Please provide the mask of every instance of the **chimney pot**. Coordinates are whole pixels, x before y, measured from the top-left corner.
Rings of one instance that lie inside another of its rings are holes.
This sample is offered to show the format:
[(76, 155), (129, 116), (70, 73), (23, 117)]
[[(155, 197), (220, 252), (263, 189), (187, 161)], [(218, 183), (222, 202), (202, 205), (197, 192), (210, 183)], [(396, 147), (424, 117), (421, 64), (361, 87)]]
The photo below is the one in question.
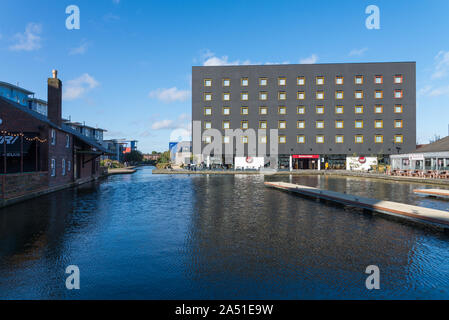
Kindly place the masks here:
[(53, 69), (52, 72), (53, 78), (56, 79), (57, 77), (58, 71), (55, 69)]

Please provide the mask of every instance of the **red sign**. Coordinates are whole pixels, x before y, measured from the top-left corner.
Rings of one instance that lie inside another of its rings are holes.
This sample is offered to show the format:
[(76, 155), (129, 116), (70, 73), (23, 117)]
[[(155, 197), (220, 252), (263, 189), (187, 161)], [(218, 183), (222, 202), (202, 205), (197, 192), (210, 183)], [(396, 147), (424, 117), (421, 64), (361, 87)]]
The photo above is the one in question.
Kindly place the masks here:
[(247, 158), (246, 156), (246, 162), (248, 163), (252, 163), (253, 162), (253, 158), (248, 156)]
[(318, 155), (292, 155), (292, 158), (295, 159), (319, 159), (320, 156)]
[(360, 161), (358, 162), (362, 164), (366, 163), (366, 158), (364, 157), (359, 157), (358, 161)]

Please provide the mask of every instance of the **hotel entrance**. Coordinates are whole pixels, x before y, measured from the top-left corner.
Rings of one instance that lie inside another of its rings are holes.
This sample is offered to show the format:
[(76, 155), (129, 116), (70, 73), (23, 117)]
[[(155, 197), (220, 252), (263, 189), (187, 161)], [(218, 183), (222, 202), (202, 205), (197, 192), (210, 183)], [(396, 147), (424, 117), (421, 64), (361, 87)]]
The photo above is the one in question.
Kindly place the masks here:
[(293, 155), (292, 158), (292, 165), (293, 169), (298, 170), (317, 170), (319, 167), (319, 163), (318, 165), (319, 159), (319, 155)]

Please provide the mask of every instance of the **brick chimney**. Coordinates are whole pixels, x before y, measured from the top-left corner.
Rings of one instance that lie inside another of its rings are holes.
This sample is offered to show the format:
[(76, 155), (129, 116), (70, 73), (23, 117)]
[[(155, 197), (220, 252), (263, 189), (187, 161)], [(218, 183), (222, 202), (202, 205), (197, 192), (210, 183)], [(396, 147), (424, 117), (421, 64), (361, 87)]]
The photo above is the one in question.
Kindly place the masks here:
[(48, 79), (48, 97), (47, 95), (48, 103), (48, 119), (59, 126), (61, 126), (62, 122), (62, 83), (57, 77), (57, 70), (52, 70), (53, 77)]

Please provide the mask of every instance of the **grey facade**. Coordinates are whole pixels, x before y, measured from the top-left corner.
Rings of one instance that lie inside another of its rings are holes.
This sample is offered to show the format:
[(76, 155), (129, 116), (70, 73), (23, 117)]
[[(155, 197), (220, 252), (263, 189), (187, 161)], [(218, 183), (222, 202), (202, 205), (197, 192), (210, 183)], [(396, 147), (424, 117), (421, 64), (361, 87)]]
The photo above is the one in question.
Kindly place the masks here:
[[(201, 121), (203, 131), (205, 122), (211, 122), (212, 128), (219, 129), (224, 133), (223, 121), (230, 121), (230, 129), (241, 128), (241, 121), (248, 121), (248, 128), (258, 129), (262, 120), (267, 122), (267, 130), (279, 128), (279, 121), (286, 121), (286, 129), (279, 129), (279, 135), (285, 136), (287, 143), (280, 143), (278, 151), (279, 155), (355, 155), (360, 156), (387, 155), (414, 151), (416, 147), (416, 62), (393, 62), (389, 63), (351, 63), (329, 64), (224, 66), (192, 67), (192, 121)], [(266, 92), (268, 96), (267, 100), (260, 100), (260, 92)], [(268, 111), (266, 115), (260, 115), (260, 107), (267, 107)], [(363, 84), (357, 84), (354, 77), (363, 76)], [(298, 114), (297, 106), (304, 106), (305, 114)], [(212, 115), (205, 115), (205, 107), (212, 107)], [(230, 115), (223, 115), (223, 107), (230, 107)], [(248, 115), (241, 115), (241, 107), (248, 107)], [(336, 106), (343, 106), (343, 114), (336, 113)], [(363, 106), (363, 113), (356, 113), (355, 106)], [(356, 143), (355, 136), (363, 136), (363, 143)], [(304, 77), (305, 81), (304, 85), (298, 85), (298, 77)], [(224, 101), (223, 93), (230, 93), (230, 101)], [(298, 100), (298, 92), (302, 92), (306, 95), (303, 100)], [(355, 92), (362, 92), (364, 98), (356, 99)], [(317, 77), (323, 77), (325, 84), (317, 84)], [(323, 114), (317, 113), (317, 106), (324, 106)], [(279, 114), (279, 107), (286, 107), (286, 114)], [(304, 121), (304, 129), (297, 128), (298, 121)], [(317, 128), (317, 121), (323, 121), (325, 128)], [(356, 121), (363, 121), (362, 128), (355, 128)], [(324, 136), (324, 143), (317, 143), (317, 136)], [(343, 143), (336, 143), (336, 136), (343, 136)], [(242, 93), (248, 93), (248, 101), (242, 101)], [(261, 86), (259, 81), (263, 78), (267, 80), (267, 85)], [(337, 84), (336, 77), (343, 77), (343, 84)], [(343, 121), (343, 128), (337, 128), (336, 121)], [(298, 143), (298, 136), (304, 136), (305, 143)], [(286, 100), (279, 100), (281, 92), (286, 94)], [(224, 79), (229, 79), (230, 86), (223, 86)], [(248, 79), (248, 86), (242, 86), (242, 79)], [(318, 99), (317, 92), (324, 93), (324, 99)], [(337, 99), (337, 92), (343, 92), (343, 99)], [(376, 90), (382, 93), (381, 99), (375, 97)], [(211, 93), (211, 101), (206, 101), (204, 96)], [(382, 106), (382, 113), (376, 113), (376, 107)], [(394, 83), (395, 78), (402, 78), (402, 83)], [(205, 79), (211, 80), (210, 86), (205, 85)], [(285, 85), (280, 85), (279, 79), (285, 79)], [(375, 143), (375, 136), (382, 136), (381, 143), (379, 138)], [(401, 119), (403, 127), (398, 127)], [(399, 110), (402, 105), (402, 112), (394, 112)], [(267, 147), (270, 142), (268, 136)]]

